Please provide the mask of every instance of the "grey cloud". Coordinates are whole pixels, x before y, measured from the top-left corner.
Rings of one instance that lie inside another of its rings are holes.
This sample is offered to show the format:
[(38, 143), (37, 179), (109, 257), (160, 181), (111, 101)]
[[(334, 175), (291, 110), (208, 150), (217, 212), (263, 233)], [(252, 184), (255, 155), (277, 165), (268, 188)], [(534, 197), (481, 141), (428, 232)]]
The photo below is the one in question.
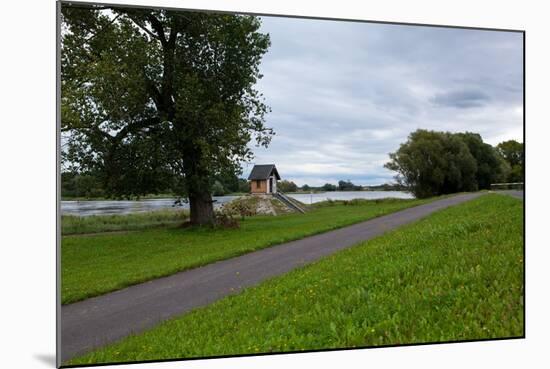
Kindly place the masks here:
[(484, 93), (480, 91), (470, 90), (461, 90), (459, 91), (454, 91), (443, 93), (439, 93), (434, 96), (431, 100), (434, 104), (451, 107), (460, 108), (468, 108), (481, 107), (487, 104), (490, 100), (489, 96)]
[[(273, 110), (266, 117), (267, 125), (274, 128), (277, 134), (267, 149), (250, 146), (255, 154), (254, 163), (275, 163), (284, 178), (311, 185), (348, 179), (360, 184), (375, 184), (393, 180), (394, 173), (382, 167), (390, 152), (395, 151), (411, 132), (418, 128), (452, 131), (478, 131), (487, 142), (495, 144), (504, 139), (521, 139), (522, 133), (522, 35), (517, 33), (329, 21), (263, 17), (262, 31), (270, 33), (272, 46), (264, 57), (260, 69), (264, 77), (257, 86)], [(250, 164), (243, 167), (245, 174), (252, 168)], [(461, 109), (449, 110), (450, 105)]]

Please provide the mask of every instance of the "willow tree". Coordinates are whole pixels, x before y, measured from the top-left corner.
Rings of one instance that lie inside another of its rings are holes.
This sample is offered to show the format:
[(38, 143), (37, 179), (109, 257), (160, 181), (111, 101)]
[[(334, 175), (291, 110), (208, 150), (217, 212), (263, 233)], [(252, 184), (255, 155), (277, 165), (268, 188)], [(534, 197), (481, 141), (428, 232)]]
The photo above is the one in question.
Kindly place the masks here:
[(62, 4), (62, 130), (67, 139), (63, 159), (79, 171), (91, 171), (99, 176), (107, 193), (114, 196), (142, 195), (167, 187), (186, 192), (190, 202), (191, 222), (195, 224), (211, 223), (214, 215), (211, 192), (214, 176), (228, 172), (239, 173), (241, 162), (252, 158), (249, 141), (265, 146), (269, 144), (273, 131), (265, 126), (265, 115), (269, 109), (254, 84), (260, 79), (259, 65), (270, 44), (269, 35), (259, 32), (260, 20), (252, 16), (160, 10)]
[(424, 198), (439, 195), (465, 191), (474, 191), (478, 189), (478, 185), (476, 181), (477, 163), (475, 158), (469, 150), (468, 146), (459, 135), (446, 132), (431, 131), (420, 129), (410, 133), (406, 142), (400, 145), (397, 151), (389, 154), (390, 160), (384, 167), (397, 172), (396, 180), (400, 184), (406, 186), (417, 198)]

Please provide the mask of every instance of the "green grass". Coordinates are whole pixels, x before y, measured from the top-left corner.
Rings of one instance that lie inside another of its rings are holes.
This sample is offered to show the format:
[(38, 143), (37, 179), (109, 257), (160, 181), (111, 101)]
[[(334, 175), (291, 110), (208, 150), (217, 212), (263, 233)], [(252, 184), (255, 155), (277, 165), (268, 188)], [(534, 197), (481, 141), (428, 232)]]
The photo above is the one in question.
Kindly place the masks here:
[(348, 347), (512, 337), (523, 336), (523, 203), (517, 199), (493, 194), (441, 211), (419, 221), (323, 259), (316, 263), (281, 276), (178, 318), (167, 321), (144, 333), (128, 337), (117, 343), (73, 360), (68, 364), (86, 364), (110, 362), (293, 351)]
[(288, 241), (348, 225), (426, 202), (431, 200), (404, 200), (389, 199), (366, 201), (354, 206), (339, 205), (321, 206), (305, 214), (292, 214), (277, 216), (255, 216), (242, 221), (240, 229), (183, 228), (174, 228), (154, 229), (125, 233), (63, 237), (61, 246), (62, 288), (62, 303), (66, 304), (119, 289), (124, 287), (238, 255)]
[(174, 226), (183, 223), (188, 216), (187, 210), (169, 210), (163, 210), (140, 213), (135, 213), (123, 215), (98, 215), (82, 217), (78, 216), (66, 215), (62, 215), (61, 226), (63, 235), (80, 234), (119, 231), (128, 231), (159, 227)]

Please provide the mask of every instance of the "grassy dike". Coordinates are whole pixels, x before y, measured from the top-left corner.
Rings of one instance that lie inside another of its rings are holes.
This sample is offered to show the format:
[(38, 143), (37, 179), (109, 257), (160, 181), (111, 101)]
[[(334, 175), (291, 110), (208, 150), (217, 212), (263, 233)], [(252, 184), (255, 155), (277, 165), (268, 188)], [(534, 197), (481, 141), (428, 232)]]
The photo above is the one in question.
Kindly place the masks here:
[(206, 307), (165, 322), (150, 330), (71, 361), (67, 364), (87, 364), (109, 362), (292, 351), (359, 346), (369, 346), (521, 336), (523, 331), (523, 202), (508, 196), (489, 194), (464, 204), (440, 211), (422, 220), (328, 257), (318, 262), (273, 279)]
[(183, 228), (171, 227), (142, 230), (129, 233), (63, 236), (61, 244), (62, 292), (62, 303), (66, 304), (102, 294), (142, 282), (263, 248), (349, 225), (427, 202), (433, 200), (418, 200), (387, 199), (383, 200), (357, 201), (345, 205), (341, 202), (335, 202), (319, 205), (306, 214), (292, 214), (277, 216), (253, 216), (242, 221), (240, 229)]

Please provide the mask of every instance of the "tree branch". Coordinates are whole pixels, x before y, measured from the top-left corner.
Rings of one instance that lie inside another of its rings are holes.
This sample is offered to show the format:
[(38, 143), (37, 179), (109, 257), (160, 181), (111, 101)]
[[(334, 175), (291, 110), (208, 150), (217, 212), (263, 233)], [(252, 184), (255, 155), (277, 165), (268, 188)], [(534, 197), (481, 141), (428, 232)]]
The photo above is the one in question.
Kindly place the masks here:
[(166, 45), (167, 41), (165, 36), (164, 29), (162, 24), (154, 15), (149, 13), (148, 15), (147, 13), (147, 17), (150, 22), (152, 27), (158, 35), (160, 40), (163, 45)]
[(141, 29), (145, 32), (152, 38), (161, 41), (160, 37), (149, 30), (146, 26), (142, 24), (136, 19), (129, 14), (126, 15)]
[(178, 28), (179, 24), (178, 23), (177, 18), (174, 17), (172, 20), (171, 28), (168, 43), (168, 47), (173, 48), (175, 47), (175, 44), (179, 30)]
[(113, 138), (118, 141), (121, 141), (127, 134), (135, 132), (140, 129), (150, 127), (159, 123), (160, 123), (160, 119), (157, 117), (152, 117), (126, 125), (126, 126), (119, 131)]
[(140, 129), (150, 127), (155, 125), (161, 122), (158, 117), (151, 117), (128, 124), (119, 131), (114, 135), (108, 133), (100, 128), (98, 124), (79, 126), (81, 127), (74, 127), (76, 126), (62, 128), (61, 132), (80, 131), (87, 131), (94, 132), (99, 135), (106, 139), (112, 143), (117, 143), (121, 141), (130, 133), (136, 132)]
[(121, 15), (122, 14), (119, 14), (114, 18), (106, 25), (94, 33), (95, 32), (89, 31), (93, 34), (91, 36), (85, 39), (85, 42), (88, 42), (94, 38), (108, 27), (114, 23)]
[(160, 110), (162, 103), (162, 96), (159, 90), (152, 80), (151, 81), (145, 74), (144, 78), (146, 82), (146, 88), (149, 92), (157, 108), (157, 110)]

